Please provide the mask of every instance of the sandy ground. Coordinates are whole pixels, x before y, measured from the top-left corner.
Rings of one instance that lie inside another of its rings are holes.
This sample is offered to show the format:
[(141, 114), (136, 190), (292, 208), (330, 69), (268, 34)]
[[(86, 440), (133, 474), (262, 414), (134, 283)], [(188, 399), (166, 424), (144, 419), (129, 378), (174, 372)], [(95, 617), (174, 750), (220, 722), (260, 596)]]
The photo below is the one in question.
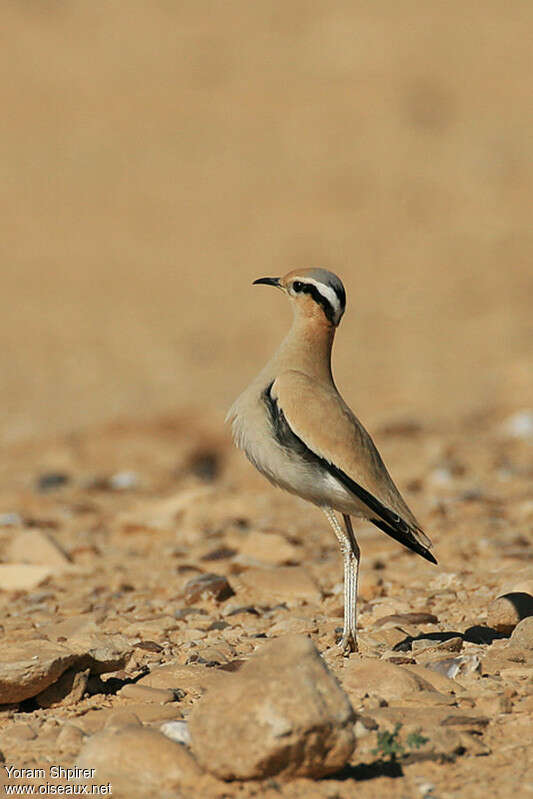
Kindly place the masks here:
[[(360, 744), (342, 779), (274, 787), (226, 787), (227, 795), (277, 791), (284, 795), (418, 797), (508, 796), (533, 791), (527, 731), (532, 719), (530, 653), (514, 654), (507, 638), (478, 643), (465, 634), (473, 625), (487, 626), (488, 605), (502, 590), (531, 581), (532, 453), (527, 413), (505, 428), (506, 420), (533, 407), (531, 179), (531, 9), (524, 3), (379, 4), (291, 2), (276, 10), (269, 3), (173, 4), (51, 2), (3, 4), (0, 66), (2, 76), (0, 310), (2, 365), (0, 514), (5, 514), (1, 559), (9, 563), (15, 538), (32, 529), (51, 535), (68, 555), (73, 570), (51, 573), (29, 591), (2, 591), (4, 640), (39, 638), (39, 626), (78, 614), (95, 613), (102, 631), (157, 643), (159, 651), (139, 648), (117, 680), (133, 679), (141, 670), (214, 648), (216, 667), (252, 655), (258, 636), (303, 631), (311, 636), (341, 681), (345, 664), (330, 651), (339, 617), (341, 565), (333, 538), (317, 511), (268, 487), (231, 447), (223, 421), (225, 410), (268, 357), (289, 323), (289, 311), (278, 294), (250, 286), (252, 279), (303, 265), (323, 265), (342, 275), (350, 302), (335, 345), (334, 372), (343, 394), (374, 435), (401, 489), (435, 542), (438, 570), (411, 556), (376, 530), (362, 528), (363, 570), (361, 629), (365, 658), (393, 657), (377, 622), (387, 614), (429, 611), (439, 620), (419, 630), (404, 625), (405, 636), (459, 632), (463, 654), (478, 656), (481, 668), (461, 678), (464, 692), (454, 705), (488, 719), (457, 753), (402, 764), (402, 776), (384, 776), (374, 765), (375, 730)], [(8, 761), (22, 765), (57, 758), (72, 764), (87, 735), (105, 724), (106, 714), (134, 700), (94, 689), (74, 707), (7, 709), (1, 719), (0, 747)], [(227, 616), (227, 602), (205, 601), (201, 621), (190, 615), (165, 628), (161, 621), (185, 606), (183, 588), (191, 576), (211, 571), (228, 576), (240, 604), (271, 609), (259, 614)], [(246, 586), (246, 572), (273, 566), (267, 553), (253, 559), (257, 536), (276, 533), (292, 552), (272, 572), (278, 602), (255, 595)], [(286, 597), (283, 568), (302, 569), (318, 588), (308, 596)], [(82, 732), (62, 749), (56, 738), (66, 720)], [(65, 474), (66, 484), (39, 491), (40, 474)], [(410, 650), (399, 655), (423, 664), (444, 654)], [(108, 478), (126, 471), (136, 477), (124, 491)], [(191, 690), (178, 710), (185, 715), (197, 696)]]

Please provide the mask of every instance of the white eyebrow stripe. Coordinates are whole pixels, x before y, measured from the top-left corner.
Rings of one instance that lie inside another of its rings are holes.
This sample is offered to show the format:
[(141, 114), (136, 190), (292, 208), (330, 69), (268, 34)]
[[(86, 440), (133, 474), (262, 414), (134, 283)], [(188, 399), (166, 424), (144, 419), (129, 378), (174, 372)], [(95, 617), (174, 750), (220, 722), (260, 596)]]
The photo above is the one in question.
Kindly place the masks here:
[(335, 323), (337, 323), (342, 315), (344, 309), (342, 307), (338, 297), (333, 288), (311, 278), (307, 277), (302, 278), (302, 282), (312, 284), (319, 292), (330, 304), (334, 310), (335, 318)]

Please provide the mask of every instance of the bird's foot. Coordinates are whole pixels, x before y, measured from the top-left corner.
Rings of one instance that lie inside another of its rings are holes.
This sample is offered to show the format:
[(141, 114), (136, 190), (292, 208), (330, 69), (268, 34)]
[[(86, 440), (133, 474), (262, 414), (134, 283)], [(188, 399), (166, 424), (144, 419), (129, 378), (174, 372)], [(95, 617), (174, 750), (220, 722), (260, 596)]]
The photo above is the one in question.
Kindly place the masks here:
[(341, 638), (338, 642), (341, 652), (344, 657), (349, 657), (350, 654), (354, 652), (358, 652), (358, 647), (356, 638), (353, 633), (344, 633)]

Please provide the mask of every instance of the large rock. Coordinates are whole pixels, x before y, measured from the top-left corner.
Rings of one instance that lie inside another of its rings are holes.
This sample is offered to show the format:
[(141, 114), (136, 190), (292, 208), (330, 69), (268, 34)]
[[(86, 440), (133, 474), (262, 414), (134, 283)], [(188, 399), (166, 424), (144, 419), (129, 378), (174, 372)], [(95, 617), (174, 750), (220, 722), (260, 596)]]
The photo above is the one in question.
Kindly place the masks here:
[(273, 775), (319, 777), (341, 770), (351, 756), (355, 746), (353, 730), (354, 714), (349, 700), (327, 668), (311, 641), (303, 636), (281, 638), (269, 643), (228, 680), (209, 691), (194, 708), (190, 721), (191, 747), (200, 764), (221, 779), (240, 779), (265, 778)]
[(59, 644), (54, 644), (42, 639), (31, 639), (20, 643), (3, 643), (0, 652), (0, 704), (15, 703), (36, 695), (52, 684), (77, 660), (77, 656), (67, 648)]

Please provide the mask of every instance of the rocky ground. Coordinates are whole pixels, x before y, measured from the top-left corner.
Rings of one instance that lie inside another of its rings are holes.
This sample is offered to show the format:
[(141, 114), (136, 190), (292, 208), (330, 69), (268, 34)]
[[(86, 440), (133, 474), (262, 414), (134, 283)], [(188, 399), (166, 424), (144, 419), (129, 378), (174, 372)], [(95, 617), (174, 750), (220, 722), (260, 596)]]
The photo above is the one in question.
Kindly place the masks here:
[[(357, 528), (363, 556), (359, 611), (360, 653), (342, 658), (334, 643), (342, 619), (342, 567), (337, 545), (320, 511), (267, 485), (231, 446), (218, 419), (196, 416), (162, 419), (151, 424), (120, 423), (45, 442), (12, 446), (2, 460), (0, 507), (1, 542), (0, 735), (4, 785), (51, 782), (71, 786), (82, 778), (50, 779), (51, 765), (95, 769), (94, 784), (109, 785), (117, 796), (265, 797), (469, 797), (533, 795), (530, 731), (533, 720), (532, 413), (518, 412), (465, 418), (452, 433), (409, 420), (390, 419), (375, 435), (405, 496), (433, 538), (439, 565), (435, 568), (365, 523)], [(47, 779), (15, 777), (12, 768), (45, 768)]]

